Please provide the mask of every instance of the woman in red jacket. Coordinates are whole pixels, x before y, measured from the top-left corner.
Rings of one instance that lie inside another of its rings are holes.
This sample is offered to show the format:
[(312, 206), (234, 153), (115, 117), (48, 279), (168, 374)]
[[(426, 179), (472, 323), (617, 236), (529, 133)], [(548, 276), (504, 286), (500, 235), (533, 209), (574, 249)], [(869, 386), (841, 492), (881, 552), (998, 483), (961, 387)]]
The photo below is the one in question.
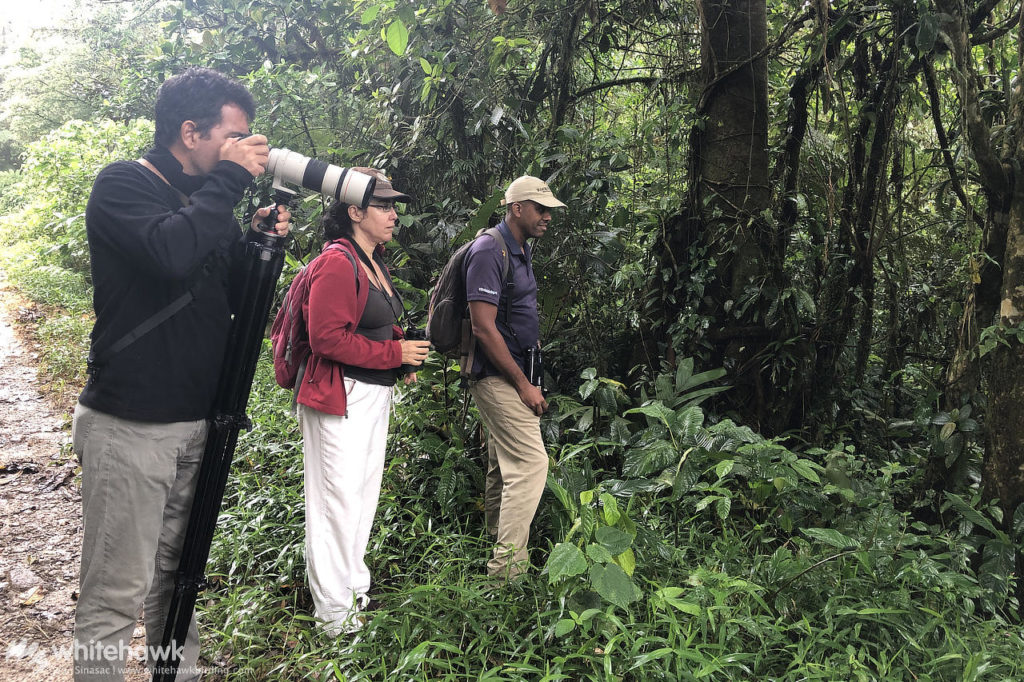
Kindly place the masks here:
[[(331, 635), (355, 630), (362, 624), (358, 613), (369, 602), (370, 573), (364, 559), (381, 487), (390, 410), (400, 364), (420, 366), (428, 354), (429, 342), (404, 339), (401, 329), (403, 306), (382, 258), (384, 244), (391, 240), (397, 216), (393, 203), (410, 199), (394, 189), (382, 171), (366, 168), (354, 169), (376, 177), (376, 188), (366, 209), (336, 201), (323, 218), (325, 249), (308, 267), (309, 297), (303, 308), (312, 352), (297, 395), (298, 413), (303, 436), (307, 572), (317, 615)], [(415, 373), (405, 375), (406, 384), (415, 380)], [(342, 249), (325, 247), (335, 243)]]

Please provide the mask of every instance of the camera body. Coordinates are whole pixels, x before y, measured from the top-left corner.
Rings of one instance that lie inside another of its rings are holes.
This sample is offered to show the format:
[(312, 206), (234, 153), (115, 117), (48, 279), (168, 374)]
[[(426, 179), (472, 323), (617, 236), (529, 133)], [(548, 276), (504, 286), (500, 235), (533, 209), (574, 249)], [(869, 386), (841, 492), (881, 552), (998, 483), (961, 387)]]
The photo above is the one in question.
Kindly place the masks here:
[(274, 175), (273, 188), (287, 190), (283, 183), (297, 185), (343, 202), (363, 208), (367, 206), (375, 188), (376, 179), (363, 173), (308, 157), (284, 148), (271, 148), (266, 171)]
[[(405, 333), (405, 339), (410, 340), (427, 340), (426, 330), (418, 328), (408, 328)], [(419, 369), (415, 366), (407, 364), (402, 364), (399, 369), (400, 374), (407, 374), (415, 372)]]

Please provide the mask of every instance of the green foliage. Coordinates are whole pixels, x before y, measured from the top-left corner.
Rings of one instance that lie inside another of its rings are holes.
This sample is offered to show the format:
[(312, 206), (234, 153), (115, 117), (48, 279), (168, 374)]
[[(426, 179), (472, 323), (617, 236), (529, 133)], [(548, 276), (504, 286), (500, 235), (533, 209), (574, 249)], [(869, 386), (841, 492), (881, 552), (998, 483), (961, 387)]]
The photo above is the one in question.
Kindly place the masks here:
[(33, 301), (55, 309), (38, 327), (37, 332), (43, 344), (42, 377), (55, 389), (63, 393), (64, 386), (73, 391), (84, 383), (91, 325), (91, 285), (88, 268), (88, 247), (85, 233), (84, 214), (89, 192), (96, 175), (103, 166), (117, 159), (138, 157), (152, 140), (152, 123), (139, 120), (124, 125), (100, 119), (93, 122), (71, 121), (29, 146), (18, 180), (3, 187), (4, 202), (10, 210), (0, 218), (0, 227), (13, 244), (4, 250), (0, 265), (14, 284)]
[[(300, 441), (285, 392), (274, 389), (269, 359), (265, 353), (250, 406), (255, 427), (241, 441), (211, 561), (215, 584), (202, 601), (202, 619), (214, 633), (209, 658), (231, 662), (231, 679), (571, 679), (678, 679), (957, 680), (982, 665), (995, 680), (1021, 675), (1024, 641), (1002, 607), (1013, 603), (1005, 582), (995, 591), (1005, 537), (996, 534), (987, 567), (976, 573), (970, 563), (981, 530), (998, 530), (985, 511), (964, 500), (950, 498), (951, 523), (943, 527), (915, 522), (893, 507), (894, 479), (874, 470), (860, 470), (851, 484), (857, 492), (825, 482), (829, 470), (814, 463), (846, 458), (847, 450), (795, 452), (724, 422), (708, 425), (677, 415), (701, 409), (694, 403), (637, 412), (621, 403), (615, 416), (627, 422), (632, 436), (685, 439), (707, 430), (716, 444), (677, 446), (675, 452), (704, 450), (696, 482), (687, 491), (637, 478), (615, 478), (589, 468), (587, 457), (568, 449), (552, 473), (532, 544), (534, 561), (544, 567), (516, 583), (497, 587), (483, 576), (491, 546), (482, 526), (480, 452), (459, 441), (461, 431), (436, 428), (453, 425), (436, 376), (403, 393), (397, 408), (381, 502), (368, 554), (378, 606), (359, 634), (334, 640), (317, 632), (304, 584)], [(734, 501), (723, 520), (717, 505), (700, 506), (710, 491)], [(451, 471), (467, 474), (451, 484)], [(466, 433), (475, 430), (471, 411)]]
[(84, 274), (88, 274), (88, 248), (86, 240), (84, 215), (89, 193), (96, 176), (103, 167), (115, 160), (137, 158), (152, 144), (152, 123), (141, 119), (124, 124), (106, 120), (92, 121), (70, 121), (29, 146), (22, 168), (22, 180), (16, 194), (23, 203), (20, 211), (5, 217), (6, 222), (18, 219), (22, 238), (41, 238), (52, 248), (39, 254), (44, 262)]
[[(69, 121), (108, 118), (124, 121), (152, 114), (150, 105), (156, 84), (146, 68), (148, 45), (159, 32), (159, 22), (149, 15), (150, 8), (127, 7), (125, 3), (114, 4), (80, 0), (72, 6), (61, 6), (65, 14), (51, 17), (53, 24), (36, 29), (19, 40), (13, 31), (11, 41), (0, 40), (0, 52), (5, 58), (0, 65), (0, 80), (7, 95), (0, 104), (0, 168), (18, 168), (29, 145)], [(44, 9), (48, 14), (59, 7), (49, 6)]]
[[(700, 25), (694, 5), (629, 0), (622, 4), (513, 3), (499, 14), (482, 2), (213, 0), (140, 6), (137, 23), (93, 20), (77, 36), (87, 45), (52, 66), (36, 51), (0, 75), (17, 93), (0, 113), (0, 159), (21, 169), (1, 176), (5, 272), (34, 299), (66, 311), (40, 325), (54, 382), (81, 383), (89, 293), (82, 215), (92, 180), (106, 162), (137, 157), (150, 142), (149, 110), (157, 84), (189, 63), (211, 65), (246, 81), (261, 106), (252, 127), (273, 142), (340, 165), (378, 165), (412, 195), (390, 250), (410, 316), (423, 318), (430, 282), (454, 248), (497, 219), (503, 186), (522, 172), (546, 177), (570, 209), (558, 213), (535, 251), (552, 413), (541, 423), (554, 464), (532, 537), (533, 572), (520, 582), (496, 587), (482, 575), (491, 549), (480, 498), (486, 465), (477, 413), (464, 407), (455, 367), (433, 357), (396, 404), (383, 493), (368, 555), (379, 605), (360, 634), (335, 640), (318, 633), (305, 583), (301, 445), (297, 427), (263, 357), (250, 405), (254, 428), (241, 439), (210, 565), (213, 585), (200, 604), (208, 659), (227, 663), (230, 679), (753, 680), (963, 680), (1024, 678), (1017, 569), (1024, 514), (1007, 519), (978, 487), (986, 407), (983, 395), (945, 404), (941, 385), (964, 308), (959, 301), (986, 258), (974, 216), (984, 213), (964, 135), (939, 11), (930, 6), (834, 6), (825, 30), (809, 5), (769, 6), (768, 76), (774, 206), (709, 243), (688, 209), (699, 175), (690, 141), (714, 123), (696, 117), (706, 84), (697, 82)], [(981, 108), (996, 121), (1007, 106), (1018, 48), (994, 34), (976, 48), (990, 66)], [(733, 235), (754, 234), (772, 275), (723, 288)], [(288, 274), (317, 251), (323, 199), (306, 194), (297, 207)], [(948, 144), (940, 146), (921, 74), (926, 62), (938, 72), (938, 117), (946, 119)], [(1018, 330), (982, 327), (978, 359), (1018, 337)], [(880, 130), (877, 91), (900, 94), (893, 130)], [(936, 462), (948, 470), (941, 486), (921, 492), (923, 473)], [(863, 157), (884, 148), (882, 170), (865, 178)], [(49, 109), (53, 121), (30, 128), (27, 113)], [(873, 203), (860, 200), (875, 183), (886, 190)], [(952, 171), (967, 192), (954, 200)], [(993, 26), (1010, 10), (996, 3)]]

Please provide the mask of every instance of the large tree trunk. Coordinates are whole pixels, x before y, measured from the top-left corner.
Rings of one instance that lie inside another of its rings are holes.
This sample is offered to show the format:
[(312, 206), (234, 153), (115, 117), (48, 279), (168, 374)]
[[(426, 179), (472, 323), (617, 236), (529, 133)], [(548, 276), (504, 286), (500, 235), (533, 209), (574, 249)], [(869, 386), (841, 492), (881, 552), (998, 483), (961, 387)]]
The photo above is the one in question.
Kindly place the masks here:
[[(1024, 157), (1024, 141), (1020, 132), (1024, 126), (1024, 94), (1019, 78), (1015, 81), (1004, 110), (1006, 124), (1001, 134), (995, 135), (982, 109), (980, 94), (982, 87), (971, 43), (972, 16), (962, 0), (942, 0), (938, 6), (952, 18), (945, 27), (958, 72), (957, 87), (961, 98), (968, 137), (991, 217), (985, 245), (985, 252), (994, 258), (996, 267), (983, 269), (974, 293), (977, 329), (983, 329), (992, 324), (995, 286), (998, 282), (998, 319), (995, 330), (1007, 343), (998, 345), (984, 357), (982, 371), (988, 386), (988, 408), (985, 421), (987, 439), (982, 488), (987, 499), (999, 499), (1005, 525), (1010, 529), (1016, 509), (1024, 502), (1024, 387), (1018, 374), (1024, 365), (1024, 345), (1016, 338), (1016, 330), (1024, 320), (1024, 189), (1012, 170)], [(1018, 24), (1018, 52), (1024, 39), (1024, 25)], [(957, 367), (959, 376), (971, 375), (964, 367)], [(964, 335), (969, 342), (973, 336)]]
[[(1014, 512), (1024, 500), (1024, 384), (1019, 373), (1024, 366), (1024, 343), (1013, 335), (1008, 335), (1007, 344), (999, 344), (988, 355), (986, 370), (989, 388), (989, 403), (987, 425), (988, 438), (984, 470), (985, 495), (990, 499), (998, 498), (1006, 521), (1012, 520)], [(1002, 295), (1000, 308), (999, 327), (1003, 330), (1016, 330), (1024, 321), (1024, 192), (1017, 191), (1012, 204), (1003, 267)]]
[(718, 282), (721, 286), (719, 305), (742, 296), (744, 287), (763, 273), (764, 261), (761, 247), (767, 235), (758, 233), (758, 215), (769, 206), (767, 66), (764, 54), (767, 32), (765, 0), (702, 0), (698, 5), (702, 21), (702, 67), (704, 88), (697, 112), (703, 125), (695, 155), (695, 175), (691, 178), (696, 196), (692, 206), (702, 217), (708, 238), (704, 241), (715, 248), (719, 259)]
[[(763, 326), (763, 316), (757, 305), (751, 307), (744, 319), (737, 320), (732, 311), (751, 287), (759, 290), (768, 271), (768, 257), (774, 239), (762, 214), (769, 207), (771, 196), (769, 177), (767, 74), (765, 51), (767, 36), (766, 0), (699, 0), (698, 9), (701, 18), (703, 91), (697, 107), (700, 125), (693, 138), (691, 153), (691, 195), (687, 212), (700, 223), (700, 241), (708, 258), (715, 258), (715, 274), (704, 290), (703, 311), (715, 320), (710, 337), (719, 340), (720, 362), (731, 371), (737, 408), (752, 422), (764, 422), (767, 408), (759, 353), (770, 339), (768, 334), (750, 334), (750, 326)], [(744, 334), (734, 336), (729, 329), (744, 328)]]

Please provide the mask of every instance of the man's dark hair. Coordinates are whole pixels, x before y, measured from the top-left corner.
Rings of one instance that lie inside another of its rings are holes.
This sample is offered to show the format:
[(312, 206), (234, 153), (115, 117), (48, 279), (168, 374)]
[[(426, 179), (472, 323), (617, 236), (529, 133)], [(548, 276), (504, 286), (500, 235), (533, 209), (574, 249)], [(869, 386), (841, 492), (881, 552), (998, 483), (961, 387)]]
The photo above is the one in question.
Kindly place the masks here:
[(333, 241), (340, 238), (346, 238), (351, 239), (353, 235), (353, 227), (348, 211), (349, 204), (339, 201), (335, 201), (323, 215), (321, 222), (325, 241)]
[(192, 66), (182, 73), (166, 80), (159, 88), (155, 107), (155, 142), (167, 148), (177, 141), (182, 122), (192, 120), (201, 134), (205, 135), (220, 122), (224, 105), (233, 104), (244, 110), (251, 122), (255, 115), (255, 102), (248, 90), (240, 83), (212, 69)]

